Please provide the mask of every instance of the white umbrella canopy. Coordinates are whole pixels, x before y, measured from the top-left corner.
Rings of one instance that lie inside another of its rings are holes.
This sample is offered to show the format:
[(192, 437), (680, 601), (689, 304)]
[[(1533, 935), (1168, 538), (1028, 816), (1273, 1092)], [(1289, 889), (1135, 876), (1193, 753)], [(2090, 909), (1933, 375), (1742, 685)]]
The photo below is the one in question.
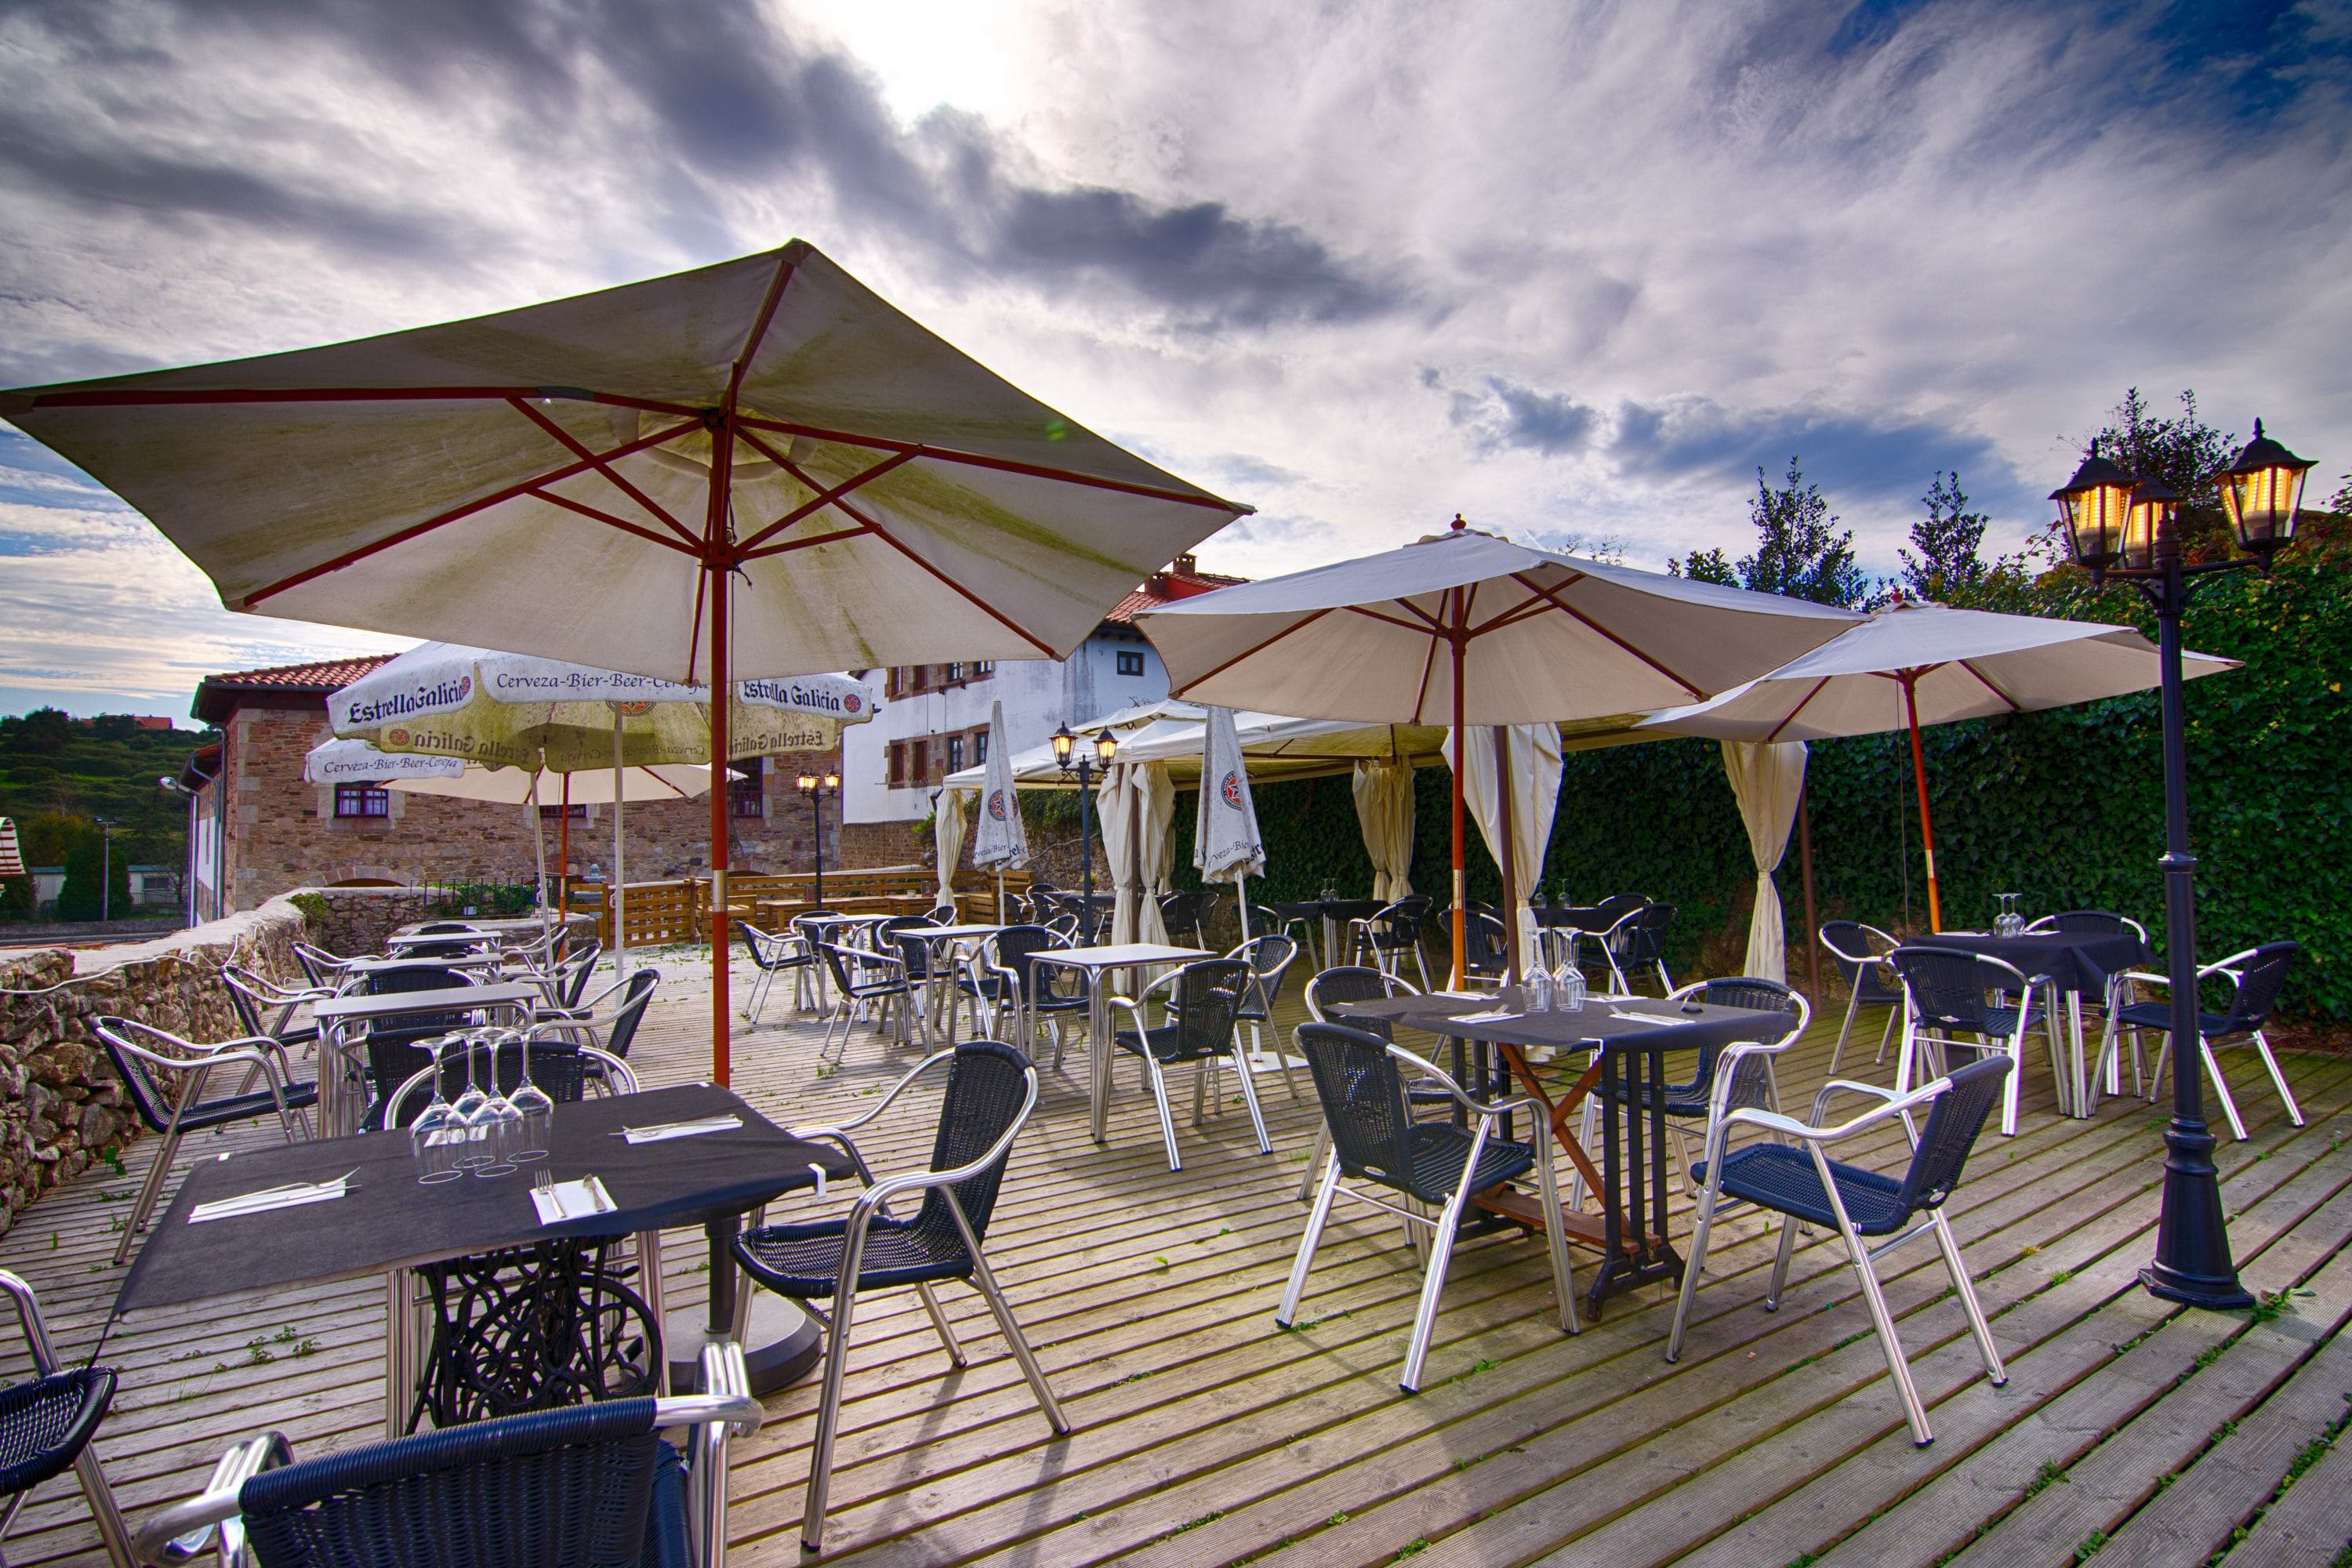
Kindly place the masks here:
[[(1783, 664), (1862, 620), (1854, 612), (1549, 552), (1467, 528), (1458, 515), (1450, 531), (1378, 555), (1222, 589), (1146, 612), (1139, 621), (1164, 659), (1173, 698), (1322, 718), (1468, 728), (1592, 720), (1701, 700)], [(1454, 772), (1453, 826), (1455, 977), (1465, 969), (1464, 803), (1460, 771)], [(1511, 867), (1505, 864), (1507, 901), (1517, 902)]]
[[(1940, 930), (1940, 898), (1919, 731), (1922, 726), (2062, 706), (2155, 688), (2159, 682), (2158, 649), (2137, 632), (2111, 625), (1978, 611), (1902, 600), (1769, 674), (1702, 703), (1664, 710), (1641, 721), (1644, 731), (1751, 742), (1807, 741), (1909, 730), (1927, 875), (1931, 929)], [(2186, 652), (2182, 674), (2191, 679), (2238, 667), (2235, 660)]]
[[(950, 660), (1067, 657), (1139, 580), (1247, 510), (1174, 478), (1024, 394), (879, 299), (805, 241), (769, 253), (524, 309), (293, 353), (0, 394), (0, 415), (72, 460), (148, 517), (212, 579), (230, 609), (455, 641), (496, 633), (515, 650), (689, 682)], [(719, 1082), (730, 1065), (724, 792), (713, 794), (713, 1048)], [(713, 711), (723, 754), (726, 703)]]

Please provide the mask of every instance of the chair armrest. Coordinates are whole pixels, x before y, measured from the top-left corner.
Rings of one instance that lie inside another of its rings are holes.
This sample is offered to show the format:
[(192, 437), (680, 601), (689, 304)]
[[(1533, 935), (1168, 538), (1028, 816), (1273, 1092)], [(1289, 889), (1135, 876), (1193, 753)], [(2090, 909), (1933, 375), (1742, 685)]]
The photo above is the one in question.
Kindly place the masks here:
[(656, 1403), (655, 1423), (657, 1428), (724, 1422), (735, 1436), (749, 1436), (759, 1429), (765, 1417), (764, 1406), (748, 1392), (748, 1370), (741, 1347), (730, 1339), (706, 1344), (700, 1358), (705, 1393), (663, 1398)]
[(1524, 1096), (1493, 1103), (1477, 1101), (1467, 1095), (1450, 1075), (1432, 1062), (1400, 1046), (1390, 1044), (1387, 1048), (1390, 1056), (1410, 1063), (1421, 1069), (1442, 1087), (1465, 1110), (1485, 1118), (1498, 1118), (1520, 1110), (1536, 1110), (1539, 1105), (1533, 1096)]
[(8, 1296), (14, 1303), (27, 1342), (34, 1371), (37, 1376), (46, 1377), (54, 1374), (60, 1366), (39, 1308), (37, 1299), (29, 1283), (10, 1270), (0, 1269), (0, 1292)]
[(808, 1138), (831, 1137), (848, 1144), (846, 1134), (880, 1116), (919, 1076), (940, 1064), (952, 1059), (954, 1051), (950, 1048), (933, 1053), (907, 1072), (892, 1086), (881, 1101), (846, 1122), (790, 1129), (793, 1136)]
[(861, 1192), (853, 1206), (851, 1225), (862, 1228), (890, 1198), (902, 1193), (954, 1184), (979, 1175), (1005, 1156), (1035, 1106), (1038, 1091), (1034, 1068), (1025, 1072), (1025, 1092), (1023, 1105), (1004, 1131), (985, 1152), (964, 1165), (946, 1171), (909, 1172), (887, 1177)]
[(1908, 1094), (1894, 1098), (1843, 1123), (1828, 1127), (1811, 1125), (1782, 1114), (1743, 1108), (1730, 1111), (1724, 1120), (1726, 1127), (1735, 1124), (1752, 1125), (1806, 1142), (1823, 1144), (1834, 1142), (1909, 1111), (1941, 1096), (1949, 1089), (1949, 1079), (1941, 1079)]
[(1885, 1101), (1899, 1098), (1894, 1089), (1852, 1080), (1832, 1080), (1825, 1083), (1816, 1096), (1810, 1120), (1811, 1125), (1822, 1126), (1822, 1115), (1829, 1101), (1841, 1090), (1862, 1094)]
[(175, 1568), (212, 1550), (214, 1531), (219, 1528), (218, 1561), (222, 1568), (247, 1568), (250, 1562), (241, 1527), (236, 1523), (242, 1486), (256, 1474), (292, 1463), (290, 1446), (282, 1432), (271, 1431), (231, 1446), (217, 1463), (203, 1494), (168, 1507), (151, 1516), (135, 1533), (131, 1546), (134, 1561), (155, 1568)]

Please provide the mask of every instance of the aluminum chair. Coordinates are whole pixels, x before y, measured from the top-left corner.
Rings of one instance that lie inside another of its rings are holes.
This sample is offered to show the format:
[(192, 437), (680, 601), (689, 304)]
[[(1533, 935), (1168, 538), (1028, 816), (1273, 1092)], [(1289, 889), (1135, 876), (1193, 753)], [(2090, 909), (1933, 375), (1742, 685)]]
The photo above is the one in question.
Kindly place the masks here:
[[(1810, 1002), (1785, 984), (1758, 977), (1736, 976), (1693, 983), (1670, 993), (1664, 1000), (1677, 1003), (1693, 996), (1708, 1005), (1788, 1015), (1791, 1022), (1775, 1041), (1729, 1043), (1697, 1050), (1694, 1073), (1689, 1080), (1663, 1086), (1663, 1115), (1679, 1144), (1681, 1165), (1690, 1165), (1690, 1124), (1701, 1126), (1703, 1147), (1712, 1147), (1716, 1133), (1728, 1111), (1740, 1107), (1780, 1111), (1774, 1069), (1776, 1058), (1803, 1035), (1811, 1021)], [(1584, 1097), (1579, 1139), (1587, 1149), (1596, 1146), (1601, 1090)], [(1580, 1173), (1571, 1179), (1571, 1204), (1580, 1205), (1585, 1189)], [(1673, 1175), (1679, 1184), (1682, 1169), (1676, 1167)]]
[[(2073, 910), (2042, 917), (2028, 925), (2027, 931), (2053, 931), (2102, 935), (2131, 935), (2147, 950), (2147, 931), (2137, 920), (2105, 910)], [(2102, 1021), (2103, 1047), (2114, 1010), (2137, 1000), (2136, 989), (2128, 974), (2119, 973), (2110, 977), (2105, 994), (2084, 1009)], [(2146, 1075), (2138, 1029), (2130, 1030), (2136, 1093), (2146, 1092)], [(2119, 1060), (2106, 1060), (2106, 1093), (2120, 1093)]]
[(794, 979), (794, 1012), (805, 1011), (810, 1005), (811, 982), (817, 963), (814, 948), (807, 936), (796, 930), (773, 933), (740, 920), (733, 922), (756, 972), (742, 1015), (754, 1028), (758, 1026), (762, 1009), (778, 974), (790, 972)]
[[(1289, 1063), (1278, 1050), (1270, 1060), (1265, 1056), (1261, 1029), (1272, 1027), (1272, 1016), (1286, 976), (1297, 955), (1297, 943), (1286, 936), (1268, 934), (1251, 938), (1224, 955), (1227, 960), (1238, 960), (1249, 965), (1253, 977), (1236, 1013), (1236, 1025), (1247, 1025), (1251, 1037), (1250, 1065), (1253, 1070), (1282, 1071), (1287, 1079)], [(1297, 1098), (1296, 1081), (1292, 1080), (1292, 1094)]]
[[(285, 1047), (264, 1036), (205, 1045), (194, 1043), (142, 1022), (103, 1016), (92, 1026), (125, 1088), (133, 1110), (142, 1123), (162, 1140), (111, 1259), (116, 1266), (123, 1263), (152, 1209), (184, 1134), (276, 1114), (286, 1142), (310, 1139), (313, 1131), (307, 1112), (318, 1100), (316, 1084), (295, 1081)], [(233, 1064), (259, 1072), (266, 1089), (203, 1099), (212, 1070)]]
[(416, 1072), (386, 1096), (382, 1125), (388, 1129), (405, 1128), (430, 1100), (437, 1069), (441, 1098), (454, 1102), (468, 1083), (495, 1081), (499, 1093), (510, 1093), (521, 1081), (524, 1058), (528, 1056), (531, 1082), (557, 1104), (579, 1104), (592, 1087), (603, 1097), (639, 1092), (639, 1084), (631, 1068), (618, 1058), (536, 1028), (501, 1032), (501, 1038), (467, 1041), (460, 1050), (445, 1050), (438, 1062)]
[(305, 1005), (331, 997), (333, 990), (323, 987), (286, 987), (237, 964), (224, 965), (220, 973), (246, 1037), (267, 1037), (284, 1046), (315, 1046), (319, 1033), (316, 1023), (299, 1026), (294, 1021), (297, 1011)]
[[(588, 1563), (717, 1568), (725, 1561), (729, 1437), (756, 1432), (765, 1415), (751, 1394), (740, 1348), (730, 1340), (703, 1349), (701, 1394), (587, 1404), (429, 1431), (296, 1463), (285, 1436), (275, 1431), (237, 1444), (218, 1461), (205, 1493), (160, 1510), (140, 1529), (132, 1548), (140, 1563), (173, 1568), (215, 1552), (222, 1568), (355, 1568), (359, 1565), (497, 1563), (501, 1568), (562, 1568)], [(682, 1457), (660, 1434), (688, 1428), (688, 1453)]]
[(1409, 952), (1414, 959), (1424, 993), (1431, 985), (1420, 944), (1421, 932), (1432, 905), (1428, 897), (1415, 894), (1391, 902), (1372, 915), (1348, 921), (1349, 957), (1351, 964), (1361, 964), (1368, 956), (1373, 965), (1387, 973), (1401, 973), (1402, 958)]
[[(1999, 958), (1960, 950), (1916, 943), (1897, 948), (1885, 956), (1904, 986), (1905, 1006), (1895, 1087), (1897, 1093), (1907, 1093), (1916, 1080), (1922, 1053), (1934, 1051), (1940, 1072), (1943, 1058), (1950, 1047), (2004, 1054), (2015, 1066), (2004, 1087), (2002, 1135), (2016, 1134), (2023, 1069), (2022, 1040), (2025, 1033), (2038, 1024), (2050, 1055), (2053, 1079), (2058, 1072), (2056, 1031), (2051, 1019), (2036, 1007), (2036, 983), (2015, 966)], [(2013, 993), (2014, 1006), (2000, 999)]]
[[(1313, 1259), (1336, 1197), (1342, 1193), (1433, 1233), (1401, 1384), (1406, 1394), (1418, 1392), (1454, 1244), (1470, 1196), (1534, 1172), (1548, 1213), (1560, 1207), (1546, 1116), (1540, 1102), (1526, 1097), (1487, 1104), (1471, 1099), (1439, 1068), (1372, 1032), (1329, 1024), (1307, 1023), (1296, 1031), (1298, 1047), (1309, 1062), (1332, 1141), (1318, 1195), (1276, 1318), (1286, 1330), (1296, 1321)], [(1447, 1089), (1458, 1108), (1475, 1121), (1475, 1132), (1447, 1121), (1413, 1121), (1400, 1063), (1408, 1064)], [(1564, 1332), (1579, 1333), (1572, 1277), (1561, 1226), (1543, 1226)], [(1522, 1143), (1497, 1135), (1504, 1119), (1520, 1111), (1533, 1117), (1534, 1138)], [(1412, 1207), (1341, 1184), (1343, 1176), (1411, 1199)], [(1419, 1205), (1438, 1209), (1434, 1220), (1420, 1211)]]
[[(1774, 1311), (1782, 1294), (1799, 1223), (1836, 1229), (1853, 1268), (1916, 1444), (1924, 1447), (1934, 1438), (1873, 1263), (1874, 1258), (1920, 1236), (1933, 1234), (1992, 1384), (2005, 1384), (2006, 1372), (1943, 1208), (1996, 1101), (2016, 1077), (2011, 1058), (1992, 1056), (1908, 1093), (1837, 1079), (1822, 1088), (1809, 1122), (1754, 1108), (1734, 1109), (1711, 1136), (1701, 1175), (1705, 1183), (1666, 1353), (1668, 1363), (1678, 1362), (1712, 1225), (1724, 1201), (1744, 1202), (1782, 1215), (1779, 1250), (1764, 1305)], [(1901, 1179), (1832, 1160), (1825, 1149), (1898, 1117), (1912, 1145), (1911, 1161)], [(1842, 1090), (1866, 1095), (1880, 1103), (1843, 1123), (1824, 1127), (1821, 1117), (1833, 1095)], [(1789, 1142), (1759, 1142), (1726, 1153), (1724, 1144), (1731, 1127), (1748, 1124)], [(1927, 1108), (1925, 1131), (1917, 1131), (1914, 1114)]]
[(1308, 957), (1310, 964), (1319, 969), (1329, 966), (1318, 953), (1317, 932), (1318, 921), (1301, 915), (1284, 916), (1269, 907), (1262, 904), (1250, 907), (1253, 928), (1264, 933), (1277, 934), (1291, 938)]
[[(659, 972), (647, 966), (613, 983), (578, 1008), (561, 1013), (541, 1013), (533, 1022), (533, 1030), (555, 1033), (625, 1061), (661, 979)], [(599, 1015), (596, 1009), (617, 994), (619, 998), (609, 1014)]]
[[(1500, 917), (1482, 908), (1466, 910), (1465, 960), (1467, 973), (1464, 979), (1484, 979), (1500, 983), (1507, 972), (1507, 931)], [(1444, 917), (1450, 944), (1451, 911)]]
[[(1012, 1145), (1038, 1101), (1038, 1071), (1024, 1053), (1001, 1042), (975, 1039), (931, 1056), (902, 1078), (875, 1108), (841, 1126), (795, 1130), (801, 1137), (835, 1142), (847, 1152), (866, 1185), (844, 1219), (750, 1229), (733, 1242), (735, 1258), (758, 1285), (804, 1304), (828, 1298), (833, 1301), (803, 1525), (803, 1546), (819, 1551), (855, 1311), (861, 1294), (892, 1288), (914, 1287), (953, 1365), (966, 1366), (966, 1356), (933, 1290), (938, 1282), (964, 1279), (982, 1297), (1048, 1422), (1058, 1435), (1071, 1429), (982, 1250)], [(950, 1066), (929, 1168), (875, 1179), (849, 1133), (881, 1115), (919, 1078), (944, 1063)], [(923, 1195), (917, 1214), (903, 1219), (887, 1212), (891, 1199), (915, 1192)]]
[(580, 1007), (604, 951), (601, 942), (592, 938), (567, 950), (565, 954), (542, 979), (542, 987), (551, 1005), (557, 1009), (569, 1010)]
[[(902, 960), (897, 957), (834, 942), (819, 942), (816, 947), (831, 975), (835, 996), (820, 1050), (821, 1059), (829, 1052), (836, 1062), (845, 1057), (852, 1028), (869, 1003), (876, 1004), (875, 1025), (878, 1031), (887, 1019), (895, 1021), (897, 1044), (908, 1044), (908, 1018), (912, 1009), (912, 993)], [(836, 1052), (832, 1046), (835, 1025), (841, 1026), (841, 1046)]]
[(1883, 1005), (1889, 1009), (1875, 1061), (1882, 1062), (1899, 1017), (1903, 996), (1900, 982), (1884, 962), (1885, 954), (1902, 944), (1897, 939), (1876, 928), (1854, 921), (1829, 921), (1821, 927), (1817, 935), (1850, 991), (1849, 1003), (1828, 1070), (1833, 1076), (1861, 1007)]
[[(2216, 1043), (2242, 1041), (2261, 1057), (2294, 1126), (2305, 1126), (2304, 1117), (2263, 1032), (2284, 979), (2302, 948), (2293, 941), (2281, 941), (2250, 949), (2199, 969), (2200, 980), (2218, 975), (2231, 981), (2234, 989), (2230, 1009), (2219, 1014), (2199, 1010), (2200, 1056), (2237, 1141), (2245, 1141), (2249, 1136), (2214, 1053)], [(2168, 1053), (2173, 1047), (2169, 1001), (2128, 1004), (2114, 1010), (2102, 1047), (2102, 1067), (2113, 1075), (2121, 1030), (2152, 1029), (2165, 1034), (2148, 1093), (2151, 1099), (2163, 1081)], [(2123, 979), (2168, 987), (2168, 977), (2134, 971)]]
[(1194, 935), (1196, 946), (1206, 947), (1202, 926), (1212, 895), (1205, 891), (1187, 890), (1168, 893), (1161, 896), (1159, 906), (1163, 926), (1172, 938), (1178, 932), (1188, 930)]
[(59, 1363), (31, 1286), (13, 1272), (0, 1270), (0, 1289), (13, 1301), (28, 1350), (32, 1377), (0, 1389), (0, 1537), (4, 1537), (23, 1504), (37, 1487), (70, 1468), (74, 1471), (108, 1558), (116, 1568), (131, 1568), (129, 1538), (106, 1478), (91, 1444), (118, 1384), (115, 1371), (94, 1366), (66, 1368)]
[[(1329, 1010), (1344, 1003), (1381, 1000), (1400, 994), (1422, 995), (1408, 981), (1369, 966), (1345, 966), (1323, 971), (1310, 979), (1303, 997), (1313, 1023), (1333, 1022)], [(1315, 1140), (1297, 1193), (1298, 1202), (1308, 1202), (1331, 1137), (1328, 1124), (1318, 1120)], [(1452, 1105), (1452, 1094), (1436, 1085), (1415, 1082), (1407, 1084), (1407, 1105), (1416, 1107), (1430, 1104)], [(1348, 1017), (1337, 1020), (1345, 1026), (1388, 1039), (1393, 1037), (1391, 1024), (1383, 1019)]]
[[(1655, 968), (1663, 993), (1671, 993), (1675, 986), (1664, 961), (1664, 940), (1678, 911), (1675, 905), (1646, 902), (1622, 922), (1622, 952), (1612, 952), (1612, 962), (1621, 982), (1627, 981), (1621, 964), (1635, 969), (1647, 966)], [(1620, 987), (1630, 994), (1632, 987), (1628, 981)]]
[(312, 944), (298, 941), (291, 943), (291, 950), (311, 987), (334, 991), (340, 986), (352, 958), (332, 953)]
[[(1188, 963), (1144, 988), (1138, 997), (1111, 996), (1111, 1005), (1127, 1013), (1133, 1027), (1113, 1030), (1113, 1047), (1140, 1058), (1145, 1089), (1152, 1095), (1171, 1172), (1182, 1170), (1166, 1086), (1165, 1068), (1189, 1063), (1195, 1066), (1194, 1126), (1202, 1120), (1202, 1084), (1216, 1059), (1233, 1058), (1260, 1153), (1273, 1152), (1251, 1073), (1240, 1058), (1235, 1019), (1255, 978), (1250, 964), (1236, 959), (1215, 959)], [(1149, 1026), (1146, 1010), (1155, 992), (1164, 989), (1162, 1025)]]

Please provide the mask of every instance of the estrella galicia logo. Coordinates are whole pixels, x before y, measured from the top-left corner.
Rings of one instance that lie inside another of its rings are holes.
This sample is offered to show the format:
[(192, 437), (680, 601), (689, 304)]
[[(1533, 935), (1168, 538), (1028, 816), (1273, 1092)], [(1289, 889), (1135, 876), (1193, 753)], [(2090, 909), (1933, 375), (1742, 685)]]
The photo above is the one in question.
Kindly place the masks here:
[(404, 747), (409, 744), (411, 740), (410, 732), (404, 728), (394, 727), (385, 731), (385, 740), (388, 744), (394, 747)]
[(631, 717), (640, 717), (651, 711), (653, 703), (645, 701), (625, 701), (614, 704), (621, 714)]
[(843, 700), (843, 705), (846, 711), (853, 713), (861, 711), (863, 707), (861, 697), (855, 693), (845, 694)]
[(471, 689), (471, 679), (470, 675), (459, 677), (457, 684), (457, 700), (462, 702), (469, 697)]
[(1239, 810), (1242, 805), (1241, 784), (1236, 773), (1229, 771), (1220, 784), (1220, 795), (1228, 807)]
[(994, 821), (1003, 822), (1007, 820), (1007, 813), (1003, 792), (1000, 790), (990, 792), (987, 808), (990, 816)]

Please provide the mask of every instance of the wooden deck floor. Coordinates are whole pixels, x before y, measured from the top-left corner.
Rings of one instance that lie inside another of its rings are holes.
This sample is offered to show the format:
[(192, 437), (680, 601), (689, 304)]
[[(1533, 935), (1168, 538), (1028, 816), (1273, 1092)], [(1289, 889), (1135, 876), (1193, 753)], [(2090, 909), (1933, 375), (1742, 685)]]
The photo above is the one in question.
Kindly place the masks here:
[[(953, 1373), (910, 1293), (868, 1299), (858, 1321), (824, 1561), (891, 1567), (1095, 1564), (1511, 1564), (2064, 1563), (2096, 1547), (2100, 1563), (2330, 1563), (2352, 1534), (2352, 1440), (2326, 1448), (2352, 1398), (2352, 1061), (2289, 1058), (2309, 1124), (2291, 1128), (2250, 1060), (2231, 1060), (2253, 1139), (2219, 1150), (2236, 1253), (2249, 1286), (2284, 1294), (2262, 1319), (2174, 1311), (2137, 1288), (2156, 1218), (2159, 1119), (2128, 1096), (2084, 1122), (2053, 1115), (2045, 1068), (2032, 1073), (2020, 1137), (1984, 1139), (1952, 1213), (2011, 1376), (1989, 1387), (1931, 1247), (1913, 1245), (1881, 1264), (1939, 1440), (1912, 1447), (1876, 1342), (1834, 1238), (1801, 1243), (1781, 1310), (1759, 1307), (1771, 1249), (1752, 1219), (1719, 1231), (1683, 1363), (1662, 1360), (1673, 1299), (1660, 1287), (1614, 1302), (1576, 1339), (1559, 1333), (1541, 1249), (1504, 1233), (1465, 1239), (1449, 1282), (1423, 1393), (1402, 1397), (1395, 1383), (1419, 1280), (1398, 1229), (1365, 1211), (1336, 1216), (1297, 1331), (1277, 1331), (1271, 1316), (1306, 1216), (1293, 1196), (1314, 1126), (1313, 1106), (1267, 1081), (1276, 1154), (1257, 1155), (1236, 1101), (1199, 1131), (1179, 1117), (1186, 1170), (1167, 1171), (1146, 1099), (1122, 1071), (1108, 1149), (1086, 1137), (1084, 1055), (1074, 1051), (1015, 1153), (988, 1248), (1077, 1431), (1055, 1440), (973, 1294), (946, 1292), (975, 1364)], [(131, 1518), (196, 1489), (230, 1438), (277, 1426), (306, 1455), (374, 1439), (381, 1408), (382, 1287), (374, 1279), (214, 1302), (117, 1326), (105, 1349), (124, 1384), (98, 1446)], [(35, 1282), (66, 1354), (87, 1356), (121, 1276), (104, 1262), (152, 1142), (142, 1141), (121, 1178), (99, 1169), (34, 1207), (0, 1243), (0, 1264)], [(814, 1026), (738, 1028), (737, 1087), (782, 1122), (849, 1114), (915, 1058), (861, 1029), (840, 1071), (819, 1076)], [(814, 1399), (813, 1382), (770, 1399), (771, 1424), (736, 1447), (731, 1529), (737, 1563), (793, 1564)], [(634, 1058), (650, 1085), (699, 1078), (708, 1063), (707, 1005), (681, 954)], [(10, 1563), (100, 1562), (76, 1489), (51, 1482), (7, 1541)], [(867, 1147), (877, 1170), (927, 1156), (932, 1100), (920, 1099)], [(1780, 1079), (1799, 1111), (1826, 1073), (1834, 1016), (1792, 1050)], [(698, 1236), (668, 1246), (672, 1302), (700, 1297)], [(1866, 1047), (1843, 1070), (1874, 1077)], [(1898, 1163), (1893, 1135), (1868, 1157)]]

